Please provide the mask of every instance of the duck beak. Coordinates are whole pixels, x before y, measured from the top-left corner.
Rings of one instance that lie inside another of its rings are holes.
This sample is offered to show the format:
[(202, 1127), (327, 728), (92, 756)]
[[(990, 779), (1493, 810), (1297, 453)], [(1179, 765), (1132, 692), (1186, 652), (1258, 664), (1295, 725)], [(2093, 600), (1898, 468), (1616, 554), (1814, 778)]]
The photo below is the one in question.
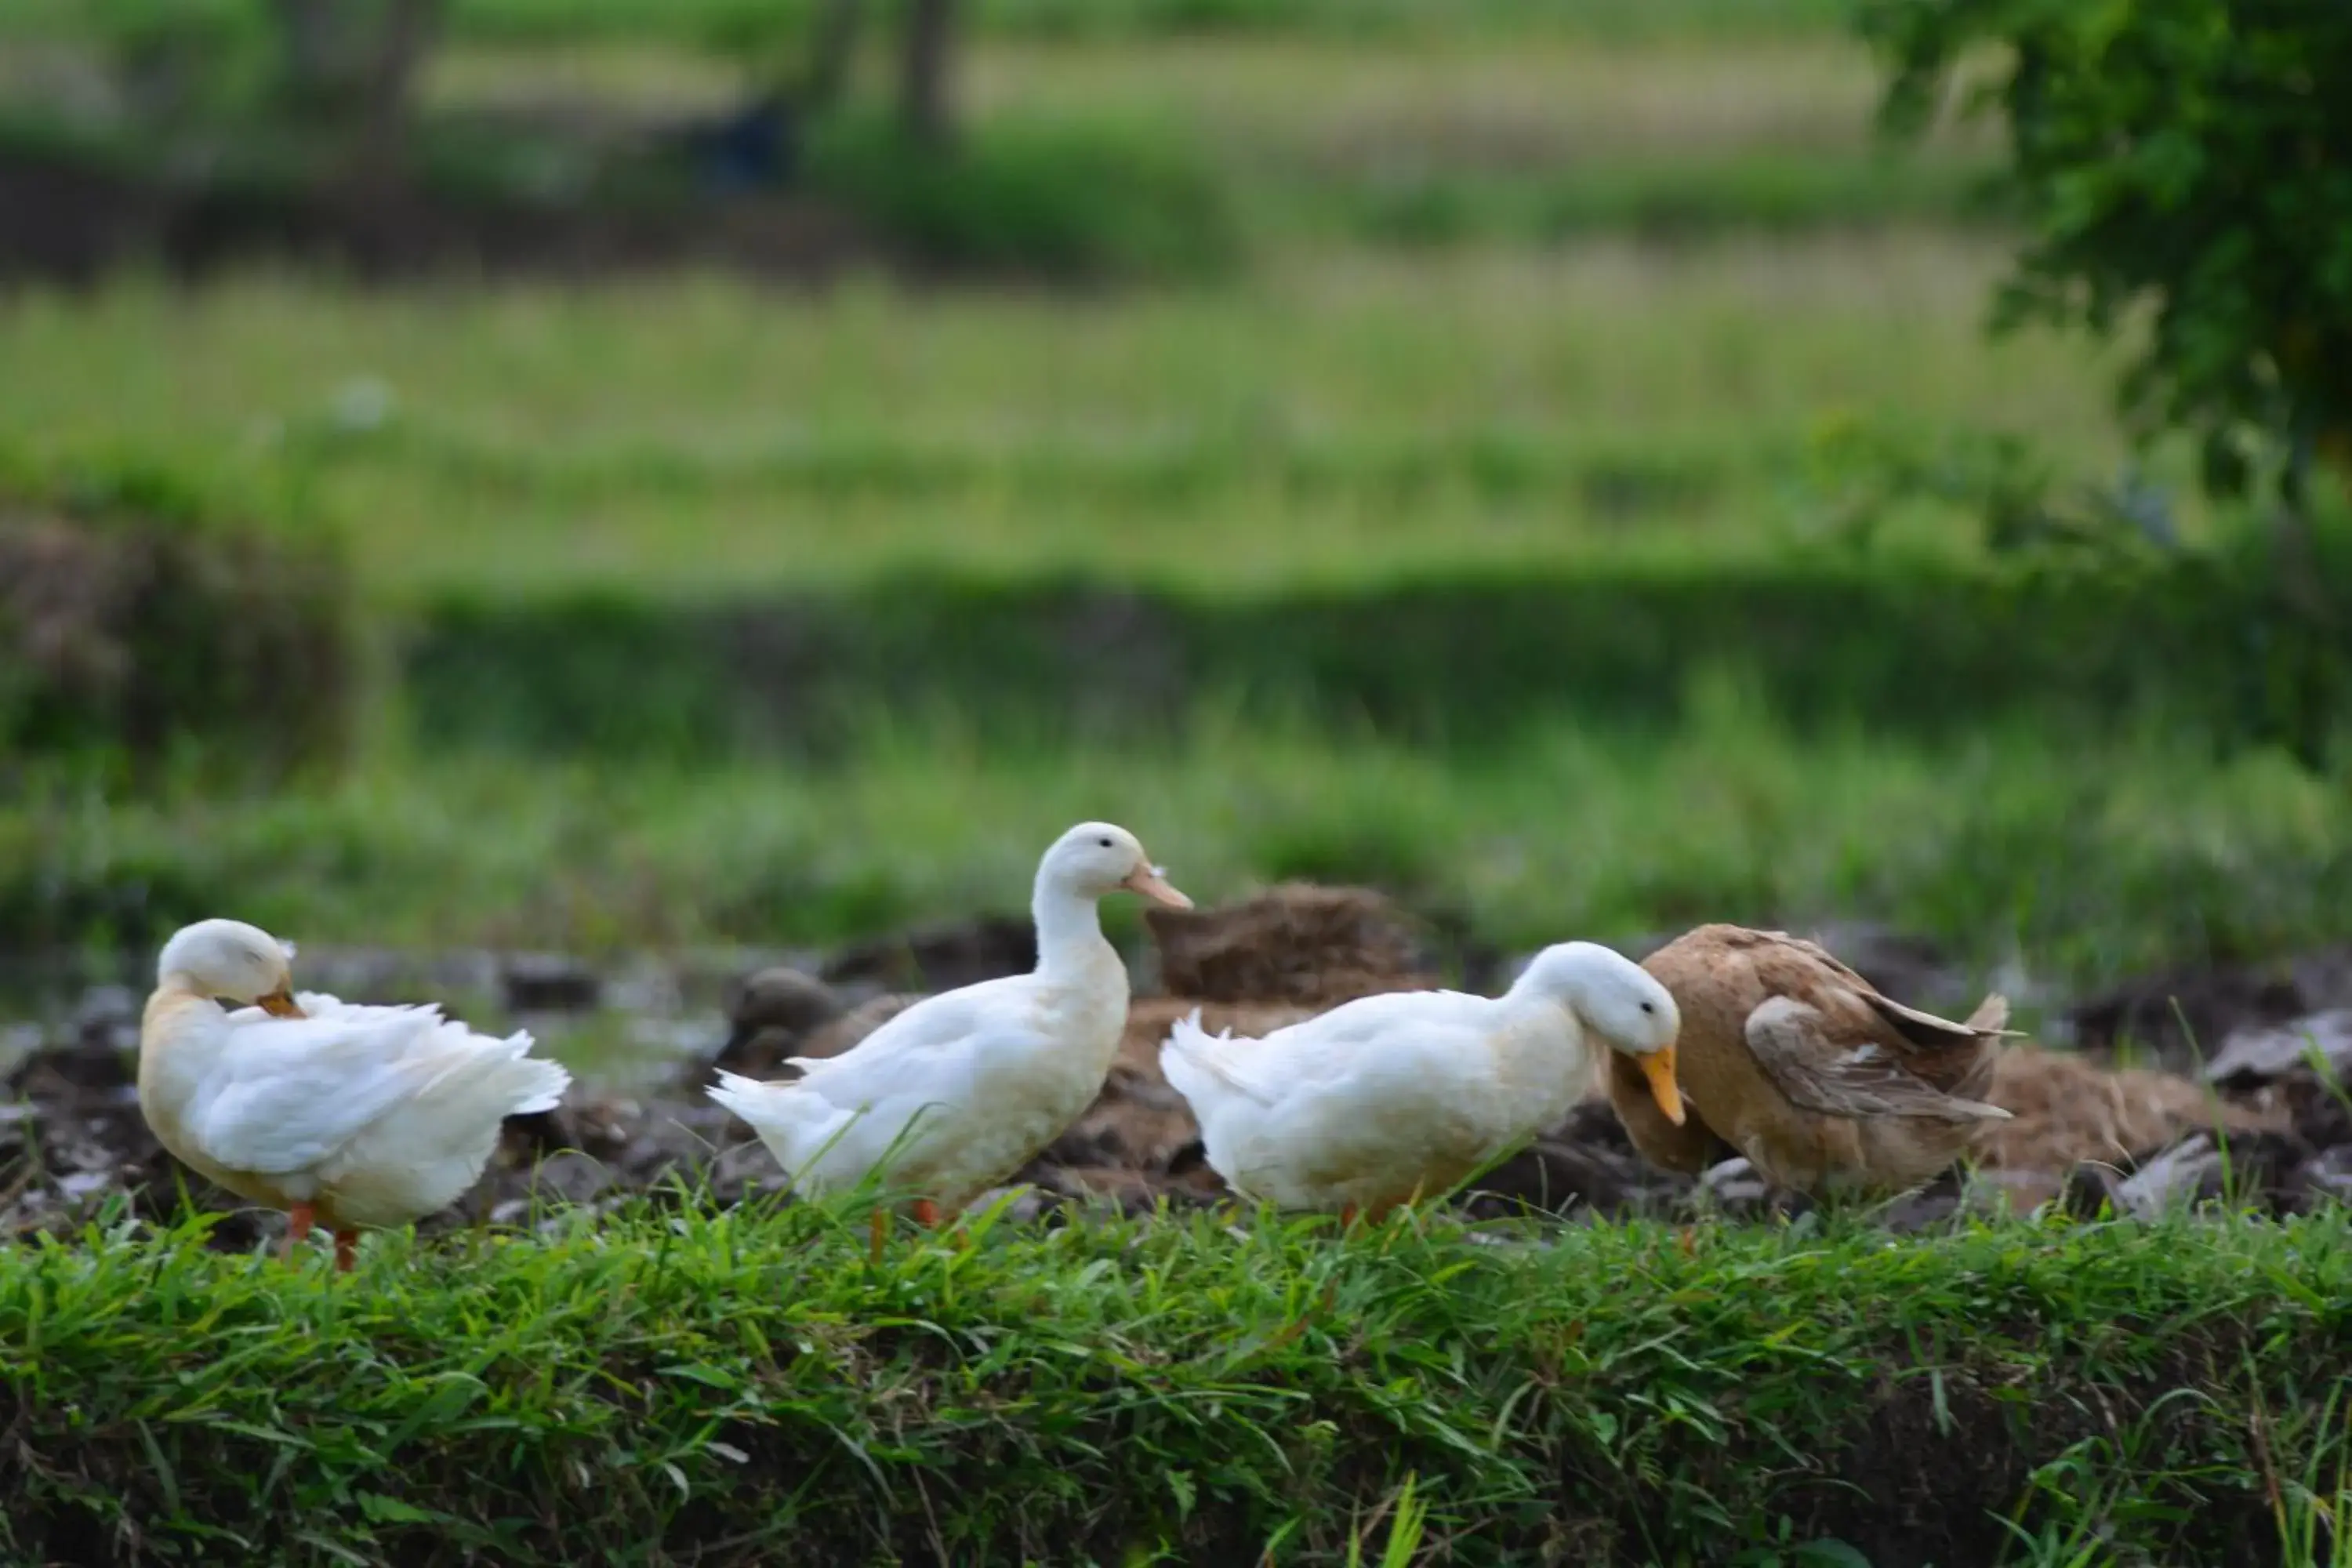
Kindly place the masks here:
[(257, 1005), (269, 1016), (281, 1018), (301, 1018), (307, 1016), (292, 996), (289, 987), (282, 986), (277, 990), (257, 998)]
[(1675, 1055), (1674, 1047), (1670, 1045), (1661, 1049), (1640, 1055), (1634, 1058), (1647, 1079), (1652, 1095), (1662, 1110), (1674, 1124), (1680, 1125), (1685, 1121), (1685, 1109), (1675, 1077)]
[(1193, 907), (1192, 900), (1164, 879), (1161, 868), (1145, 864), (1137, 867), (1119, 885), (1160, 903), (1177, 910), (1189, 910)]

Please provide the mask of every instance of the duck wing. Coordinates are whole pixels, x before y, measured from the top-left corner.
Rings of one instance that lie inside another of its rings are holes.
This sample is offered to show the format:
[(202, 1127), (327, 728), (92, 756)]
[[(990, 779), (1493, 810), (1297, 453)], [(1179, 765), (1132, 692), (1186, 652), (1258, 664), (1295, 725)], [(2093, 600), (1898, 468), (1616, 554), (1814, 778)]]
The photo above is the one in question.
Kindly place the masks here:
[(968, 1078), (977, 1058), (992, 1048), (1033, 1042), (1037, 1035), (1030, 976), (1008, 976), (921, 999), (891, 1016), (847, 1050), (830, 1058), (792, 1057), (786, 1062), (803, 1068), (803, 1077), (784, 1087), (813, 1093), (836, 1106), (853, 1108), (876, 1104), (911, 1092), (945, 1090)]
[[(1895, 1116), (1957, 1122), (2009, 1119), (2008, 1111), (1948, 1092), (1915, 1072), (1886, 1042), (1806, 1001), (1785, 994), (1769, 997), (1749, 1013), (1743, 1033), (1755, 1059), (1783, 1095), (1801, 1108), (1848, 1119)], [(1981, 1049), (1983, 1036), (1921, 1013), (1915, 1016), (1963, 1033), (1972, 1049)]]
[(1857, 996), (1910, 1044), (1927, 1051), (1977, 1045), (1988, 1037), (2013, 1034), (2000, 1026), (2007, 1017), (2006, 999), (1995, 994), (1985, 999), (1969, 1022), (1955, 1022), (1898, 1003), (1866, 986), (1858, 988)]
[(306, 1017), (276, 1018), (254, 1007), (228, 1015), (235, 1045), (197, 1093), (184, 1124), (199, 1152), (227, 1168), (268, 1174), (291, 1173), (317, 1165), (399, 1104), (430, 1089), (443, 1074), (472, 1061), (484, 1048), (511, 1055), (513, 1042), (485, 1037), (443, 1018), (436, 1005), (375, 1006), (352, 1005), (308, 992), (299, 997)]
[(1826, 1018), (1825, 1032), (1849, 1050), (1874, 1037), (1905, 1069), (1943, 1093), (1973, 1094), (1983, 1088), (1988, 1077), (1993, 1040), (2006, 1037), (2007, 1001), (1996, 994), (1986, 997), (1967, 1022), (1956, 1022), (1894, 1000), (1818, 943), (1783, 932), (1757, 932), (1745, 944), (1754, 981), (1764, 995), (1788, 996), (1810, 1004)]
[(1196, 1068), (1237, 1092), (1267, 1107), (1304, 1092), (1319, 1092), (1347, 1080), (1424, 1069), (1431, 1052), (1442, 1058), (1491, 1024), (1493, 1000), (1449, 990), (1381, 994), (1365, 997), (1255, 1038), (1206, 1033), (1193, 1017), (1178, 1021), (1161, 1052), (1162, 1071), (1190, 1100), (1187, 1068)]

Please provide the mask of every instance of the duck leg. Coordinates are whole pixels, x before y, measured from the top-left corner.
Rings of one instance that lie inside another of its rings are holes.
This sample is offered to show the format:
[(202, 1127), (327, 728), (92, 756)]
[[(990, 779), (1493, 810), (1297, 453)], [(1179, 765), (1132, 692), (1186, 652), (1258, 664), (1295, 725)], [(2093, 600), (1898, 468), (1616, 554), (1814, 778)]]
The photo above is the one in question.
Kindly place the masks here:
[[(933, 1200), (919, 1198), (912, 1205), (914, 1215), (921, 1225), (935, 1231), (944, 1228), (949, 1221)], [(959, 1246), (969, 1242), (962, 1220), (962, 1211), (959, 1208), (954, 1217), (953, 1238)]]
[(878, 1267), (884, 1257), (888, 1221), (884, 1208), (877, 1207), (870, 1215), (870, 1239), (869, 1257), (872, 1263)]
[(337, 1272), (351, 1272), (355, 1266), (358, 1234), (355, 1230), (340, 1228), (333, 1231)]
[(283, 1258), (290, 1263), (295, 1256), (295, 1248), (306, 1241), (313, 1226), (315, 1219), (314, 1206), (308, 1203), (297, 1203), (290, 1206), (289, 1212), (289, 1227), (284, 1240)]

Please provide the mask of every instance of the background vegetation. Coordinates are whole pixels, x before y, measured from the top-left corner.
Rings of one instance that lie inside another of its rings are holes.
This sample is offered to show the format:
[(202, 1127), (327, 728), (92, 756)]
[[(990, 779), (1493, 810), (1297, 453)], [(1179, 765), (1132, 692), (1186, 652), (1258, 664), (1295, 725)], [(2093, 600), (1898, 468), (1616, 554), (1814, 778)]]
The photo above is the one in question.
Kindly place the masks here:
[[(1124, 820), (1203, 902), (1284, 876), (1380, 884), (1501, 948), (1737, 921), (1880, 921), (1937, 942), (2042, 1020), (2085, 987), (2136, 972), (2269, 961), (2352, 931), (2352, 530), (2329, 472), (2343, 423), (2345, 40), (2320, 7), (1937, 0), (0, 0), (0, 1019), (64, 1007), (76, 958), (136, 980), (172, 926), (231, 912), (301, 941), (671, 954), (705, 944), (824, 944), (1020, 902), (1040, 844), (1079, 816)], [(2347, 1248), (2342, 1219), (1959, 1223), (1900, 1242), (1847, 1215), (1771, 1227), (1395, 1226), (1349, 1243), (1261, 1215), (1016, 1226), (868, 1248), (861, 1213), (663, 1196), (523, 1231), (374, 1238), (355, 1278), (205, 1251), (203, 1224), (105, 1212), (85, 1234), (0, 1249), (0, 1556), (749, 1561), (773, 1551), (939, 1560), (1856, 1563), (2347, 1562)]]
[[(161, 618), (88, 558), (139, 634), (105, 656), (141, 714), (61, 677), (54, 628), (19, 605), (0, 725), (17, 749), (0, 829), (0, 931), (27, 945), (142, 943), (181, 919), (232, 905), (302, 934), (595, 944), (830, 939), (1019, 898), (1026, 857), (1066, 814), (1128, 816), (1213, 896), (1285, 873), (1367, 879), (1461, 907), (1500, 942), (1633, 934), (1698, 918), (1885, 917), (2066, 982), (2344, 935), (2345, 913), (2308, 890), (2342, 857), (2347, 557), (2326, 489), (2289, 559), (2262, 507), (2205, 498), (2195, 441), (2116, 425), (2108, 392), (2147, 340), (2120, 317), (2112, 348), (2038, 327), (1981, 335), (2021, 208), (1974, 201), (2000, 143), (1950, 121), (1898, 155), (1873, 130), (1881, 79), (1829, 7), (1625, 6), (977, 4), (956, 14), (950, 152), (910, 150), (900, 39), (878, 16), (846, 58), (843, 108), (811, 119), (819, 13), (740, 5), (572, 7), (461, 0), (381, 8), (345, 59), (376, 60), (410, 9), (435, 24), (401, 86), (404, 178), (506, 201), (709, 206), (715, 128), (777, 101), (806, 122), (768, 201), (850, 200), (920, 257), (1163, 280), (1081, 295), (867, 271), (813, 291), (715, 271), (365, 290), (285, 259), (190, 287), (118, 274), (74, 294), (29, 282), (0, 311), (0, 355), (43, 371), (0, 384), (0, 432), (21, 476), (0, 539), (100, 495), (141, 497), (163, 579), (236, 584), (230, 597), (166, 593)], [(289, 6), (55, 8), (21, 0), (4, 12), (25, 149), (112, 146), (113, 167), (157, 167), (148, 138), (195, 143), (285, 189), (364, 153), (330, 135), (290, 141)], [(1999, 13), (1882, 5), (1869, 22), (1901, 66), (1887, 102), (1912, 117)], [(229, 40), (176, 95), (76, 100), (73, 59), (135, 86), (196, 34)], [(612, 125), (680, 128), (653, 162)]]

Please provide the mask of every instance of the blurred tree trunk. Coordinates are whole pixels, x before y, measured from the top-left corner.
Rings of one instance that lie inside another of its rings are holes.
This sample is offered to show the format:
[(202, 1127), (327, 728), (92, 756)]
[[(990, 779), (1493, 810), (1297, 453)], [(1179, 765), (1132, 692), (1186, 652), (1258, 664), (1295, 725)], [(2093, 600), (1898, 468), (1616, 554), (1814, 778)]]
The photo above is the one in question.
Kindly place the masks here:
[(901, 60), (900, 111), (903, 127), (912, 141), (930, 148), (944, 148), (952, 138), (953, 127), (950, 90), (956, 5), (953, 0), (906, 0)]
[(279, 35), (283, 91), (298, 106), (306, 108), (315, 102), (329, 101), (342, 80), (347, 15), (331, 0), (269, 0)]
[(821, 114), (838, 105), (848, 87), (863, 21), (863, 0), (823, 0), (817, 14), (803, 105), (809, 113)]
[(288, 106), (299, 116), (347, 132), (356, 174), (363, 179), (385, 179), (396, 174), (404, 159), (416, 77), (439, 36), (446, 0), (268, 0), (278, 24), (282, 53), (282, 91)]
[(409, 139), (415, 87), (421, 69), (439, 37), (446, 0), (392, 0), (364, 74), (359, 156), (363, 169), (384, 174), (394, 173), (404, 161)]

